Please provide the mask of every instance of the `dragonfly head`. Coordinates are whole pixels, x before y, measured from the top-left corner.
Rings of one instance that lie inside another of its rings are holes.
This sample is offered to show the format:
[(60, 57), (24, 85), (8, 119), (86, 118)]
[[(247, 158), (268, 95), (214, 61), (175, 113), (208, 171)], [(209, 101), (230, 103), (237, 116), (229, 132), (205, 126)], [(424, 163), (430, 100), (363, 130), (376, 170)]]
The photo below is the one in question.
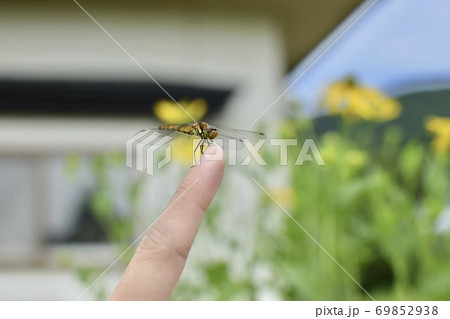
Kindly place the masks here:
[(211, 140), (217, 137), (218, 133), (218, 129), (215, 127), (206, 123), (207, 122), (199, 122), (199, 125), (204, 135), (204, 137)]

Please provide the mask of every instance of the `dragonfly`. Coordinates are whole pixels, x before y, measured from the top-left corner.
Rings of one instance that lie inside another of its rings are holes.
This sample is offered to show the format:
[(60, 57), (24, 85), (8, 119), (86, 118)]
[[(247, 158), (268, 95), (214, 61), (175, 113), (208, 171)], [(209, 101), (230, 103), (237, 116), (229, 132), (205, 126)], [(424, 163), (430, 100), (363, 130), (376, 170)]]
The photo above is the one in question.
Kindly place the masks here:
[[(158, 132), (161, 137), (174, 137), (178, 135), (186, 135), (199, 138), (200, 140), (194, 150), (194, 158), (198, 148), (200, 152), (203, 156), (205, 145), (211, 145), (216, 138), (227, 140), (233, 139), (244, 144), (244, 140), (255, 141), (267, 138), (264, 134), (260, 132), (242, 130), (230, 128), (222, 125), (211, 125), (203, 121), (192, 122), (181, 124), (162, 124), (156, 129), (152, 129), (146, 128), (135, 134), (140, 136), (144, 133)], [(148, 143), (150, 145), (158, 143), (158, 140), (153, 140)]]

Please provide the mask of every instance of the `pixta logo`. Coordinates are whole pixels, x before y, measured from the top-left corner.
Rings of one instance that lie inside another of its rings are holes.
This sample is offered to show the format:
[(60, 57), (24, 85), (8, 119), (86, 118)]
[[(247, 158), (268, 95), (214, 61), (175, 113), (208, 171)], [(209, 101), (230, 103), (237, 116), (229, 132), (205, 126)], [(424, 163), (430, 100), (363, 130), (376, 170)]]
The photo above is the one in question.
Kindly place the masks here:
[[(247, 139), (217, 139), (211, 140), (194, 138), (192, 141), (192, 165), (198, 165), (199, 162), (195, 155), (201, 152), (199, 146), (209, 145), (213, 143), (223, 147), (226, 151), (227, 164), (231, 166), (247, 166), (252, 163), (261, 166), (266, 166), (267, 163), (263, 156), (268, 154), (262, 151), (263, 146), (272, 149), (271, 154), (278, 154), (278, 165), (283, 166), (291, 165), (300, 166), (306, 162), (315, 161), (318, 166), (326, 165), (316, 145), (312, 139), (305, 139), (300, 146), (297, 139), (270, 139), (267, 144), (267, 139), (260, 139), (256, 141), (251, 141)], [(172, 135), (153, 130), (146, 129), (139, 132), (129, 139), (126, 143), (126, 165), (131, 168), (135, 168), (139, 171), (152, 175), (158, 170), (165, 166), (171, 159), (171, 147), (169, 142), (173, 139)], [(216, 154), (205, 154), (207, 160), (222, 160), (222, 158)], [(295, 157), (288, 155), (293, 152)]]
[[(171, 148), (168, 142), (172, 139), (172, 137), (163, 135), (157, 131), (152, 131), (144, 130), (139, 132), (126, 141), (126, 166), (131, 168), (135, 167), (138, 171), (145, 172), (150, 175), (153, 175), (155, 166), (156, 166), (158, 170), (167, 164), (171, 159)], [(155, 164), (155, 159), (159, 158), (162, 151), (162, 158)]]

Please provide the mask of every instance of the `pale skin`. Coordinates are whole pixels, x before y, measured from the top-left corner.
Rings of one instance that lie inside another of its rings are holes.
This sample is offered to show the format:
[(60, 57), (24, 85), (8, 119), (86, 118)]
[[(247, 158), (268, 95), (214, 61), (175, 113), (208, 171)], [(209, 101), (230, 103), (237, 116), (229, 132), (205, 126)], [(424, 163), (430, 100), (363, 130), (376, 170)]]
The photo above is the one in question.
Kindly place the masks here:
[(145, 234), (119, 283), (108, 300), (168, 300), (182, 273), (190, 250), (205, 213), (216, 193), (222, 179), (224, 170), (224, 154), (221, 148), (213, 144), (205, 152), (206, 156), (214, 154), (214, 160), (206, 160), (205, 155), (201, 157), (200, 164), (192, 167), (182, 181), (175, 194), (170, 201), (164, 214)]

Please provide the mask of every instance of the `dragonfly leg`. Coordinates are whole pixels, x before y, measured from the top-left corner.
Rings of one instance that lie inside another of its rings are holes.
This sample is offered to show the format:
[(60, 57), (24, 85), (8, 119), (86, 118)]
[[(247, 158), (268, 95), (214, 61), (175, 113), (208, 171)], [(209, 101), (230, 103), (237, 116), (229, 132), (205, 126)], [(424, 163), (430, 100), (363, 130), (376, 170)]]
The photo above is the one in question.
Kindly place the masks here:
[(202, 139), (200, 147), (201, 154), (203, 155), (204, 153), (204, 149), (203, 151), (205, 140), (206, 139)]
[(202, 143), (203, 140), (201, 140), (197, 145), (194, 150), (193, 155), (194, 155), (194, 159), (195, 163), (197, 163), (196, 156), (196, 152), (199, 147)]

